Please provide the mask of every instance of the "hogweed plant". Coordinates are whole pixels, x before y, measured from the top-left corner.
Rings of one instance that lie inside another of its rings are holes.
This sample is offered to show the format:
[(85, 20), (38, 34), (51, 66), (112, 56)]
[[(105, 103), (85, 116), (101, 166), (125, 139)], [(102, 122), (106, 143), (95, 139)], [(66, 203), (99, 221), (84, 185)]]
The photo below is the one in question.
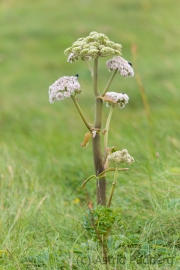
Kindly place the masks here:
[[(78, 79), (78, 75), (74, 76), (65, 76), (60, 78), (53, 84), (49, 87), (49, 101), (53, 103), (58, 100), (62, 100), (66, 98), (71, 98), (75, 105), (88, 131), (85, 135), (83, 143), (81, 144), (84, 148), (91, 139), (92, 141), (92, 148), (95, 170), (95, 174), (87, 178), (82, 185), (83, 188), (92, 178), (96, 178), (97, 202), (97, 206), (93, 209), (89, 209), (88, 215), (85, 218), (84, 226), (90, 233), (94, 237), (100, 242), (103, 248), (103, 255), (107, 263), (107, 239), (109, 234), (116, 219), (115, 211), (110, 208), (114, 191), (117, 181), (118, 172), (128, 170), (128, 168), (119, 168), (122, 163), (130, 164), (135, 161), (129, 154), (126, 148), (120, 151), (108, 146), (108, 138), (110, 122), (114, 108), (117, 107), (123, 109), (129, 101), (129, 96), (123, 93), (110, 92), (109, 89), (116, 74), (118, 74), (124, 77), (130, 77), (134, 76), (132, 64), (120, 56), (122, 46), (119, 44), (109, 40), (107, 36), (101, 33), (91, 32), (86, 38), (80, 38), (72, 44), (72, 46), (66, 49), (64, 53), (68, 56), (68, 62), (73, 63), (79, 60), (83, 60), (91, 72), (95, 104), (94, 123), (90, 124), (87, 120), (78, 102), (77, 95), (81, 93), (81, 88)], [(114, 57), (106, 62), (106, 67), (112, 74), (104, 89), (101, 91), (98, 86), (98, 74), (99, 76), (98, 62), (101, 57), (110, 57)], [(114, 177), (108, 201), (106, 201), (106, 175), (109, 171), (114, 173)], [(106, 128), (102, 128), (102, 110), (104, 103), (109, 109), (109, 113), (105, 127)], [(102, 150), (101, 144), (102, 138), (104, 141), (104, 146)], [(110, 168), (109, 164), (114, 164), (114, 166)], [(94, 65), (90, 65), (92, 61)]]

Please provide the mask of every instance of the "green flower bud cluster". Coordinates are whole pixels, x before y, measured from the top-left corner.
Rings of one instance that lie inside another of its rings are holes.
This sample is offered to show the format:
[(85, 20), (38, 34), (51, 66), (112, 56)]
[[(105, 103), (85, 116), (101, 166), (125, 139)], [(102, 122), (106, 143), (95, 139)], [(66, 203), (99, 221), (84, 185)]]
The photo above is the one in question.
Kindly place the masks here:
[(88, 36), (84, 38), (80, 38), (75, 42), (74, 42), (72, 46), (68, 48), (64, 51), (65, 55), (68, 55), (68, 62), (72, 63), (80, 59), (87, 61), (88, 60), (100, 57), (104, 57), (114, 55), (121, 55), (121, 50), (122, 46), (120, 44), (110, 41), (106, 35), (93, 31)]

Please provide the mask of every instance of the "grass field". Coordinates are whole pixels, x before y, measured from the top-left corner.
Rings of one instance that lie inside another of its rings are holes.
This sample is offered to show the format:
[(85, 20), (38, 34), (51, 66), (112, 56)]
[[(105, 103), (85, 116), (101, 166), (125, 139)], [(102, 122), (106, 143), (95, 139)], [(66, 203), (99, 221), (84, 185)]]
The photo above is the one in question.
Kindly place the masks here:
[[(83, 91), (79, 99), (89, 121), (93, 122), (94, 104), (90, 73), (83, 62), (68, 64), (63, 52), (78, 38), (87, 35), (92, 31), (102, 32), (112, 40), (123, 45), (123, 57), (132, 63), (131, 46), (136, 43), (138, 49), (136, 70), (140, 75), (149, 101), (151, 112), (151, 122), (147, 119), (139, 89), (135, 78), (125, 79), (117, 75), (111, 87), (111, 91), (125, 92), (129, 95), (130, 101), (124, 110), (116, 110), (113, 116), (109, 138), (109, 145), (114, 145), (119, 149), (127, 148), (135, 160), (129, 171), (119, 175), (113, 206), (118, 208), (122, 219), (122, 226), (114, 228), (113, 237), (115, 244), (111, 250), (111, 255), (116, 256), (119, 249), (126, 260), (108, 269), (180, 269), (180, 123), (179, 119), (180, 111), (179, 101), (180, 97), (180, 55), (179, 1), (173, 0), (121, 0), (108, 0), (45, 1), (0, 0), (0, 7), (0, 189), (0, 270), (27, 269), (106, 269), (100, 261), (88, 266), (87, 258), (99, 252), (91, 240), (87, 248), (88, 237), (82, 226), (83, 218), (89, 201), (96, 204), (95, 185), (92, 179), (82, 191), (81, 184), (88, 176), (94, 173), (91, 145), (84, 149), (80, 146), (86, 130), (71, 100), (50, 104), (48, 98), (48, 87), (61, 76), (78, 74)], [(110, 75), (105, 67), (106, 59), (101, 61), (100, 88), (105, 86)], [(132, 261), (133, 250), (137, 250), (146, 261)], [(156, 263), (147, 260), (148, 256), (159, 259)], [(108, 178), (108, 189), (110, 188), (112, 179)], [(107, 108), (103, 112), (107, 117)], [(81, 260), (77, 265), (78, 255)], [(85, 255), (84, 266), (82, 259)]]

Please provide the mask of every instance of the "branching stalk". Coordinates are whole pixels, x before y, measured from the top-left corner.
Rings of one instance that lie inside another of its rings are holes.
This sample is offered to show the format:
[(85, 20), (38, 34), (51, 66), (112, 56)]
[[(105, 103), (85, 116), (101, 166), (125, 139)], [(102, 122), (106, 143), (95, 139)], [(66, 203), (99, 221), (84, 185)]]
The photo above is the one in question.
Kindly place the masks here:
[(118, 168), (119, 165), (117, 165), (116, 168), (114, 175), (114, 180), (113, 181), (111, 190), (109, 200), (107, 206), (108, 207), (110, 207), (111, 203), (115, 188), (115, 186), (117, 182)]
[(90, 179), (94, 178), (98, 179), (96, 175), (92, 175), (89, 177), (83, 182), (82, 187), (83, 189), (87, 183)]
[[(116, 170), (116, 168), (112, 167), (110, 168), (109, 168), (105, 170), (101, 173), (98, 175), (99, 180), (100, 179), (104, 176), (106, 176), (104, 175), (108, 172), (111, 172)], [(119, 168), (118, 171), (125, 171), (129, 170), (129, 168)]]
[(113, 111), (114, 106), (112, 105), (110, 109), (106, 124), (105, 128), (104, 141), (104, 163), (105, 163), (107, 156), (107, 152), (108, 136), (110, 123)]
[(118, 69), (114, 70), (114, 71), (109, 80), (102, 94), (101, 93), (102, 98), (106, 93), (108, 90), (110, 86), (112, 81), (116, 74)]
[(91, 127), (87, 121), (84, 115), (84, 114), (81, 109), (79, 105), (75, 96), (71, 96), (72, 99), (81, 117), (84, 123), (89, 130), (91, 130)]

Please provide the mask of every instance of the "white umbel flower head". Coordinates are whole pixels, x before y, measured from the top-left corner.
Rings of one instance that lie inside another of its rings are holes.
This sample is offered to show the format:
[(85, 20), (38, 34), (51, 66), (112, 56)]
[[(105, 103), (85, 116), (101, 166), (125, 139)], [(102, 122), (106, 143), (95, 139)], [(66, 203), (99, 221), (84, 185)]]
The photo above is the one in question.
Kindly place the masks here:
[(128, 150), (126, 149), (121, 150), (123, 151), (116, 151), (109, 155), (108, 157), (108, 161), (111, 162), (115, 163), (117, 165), (121, 163), (126, 163), (131, 164), (136, 161), (134, 159), (134, 158), (128, 154)]
[(106, 65), (109, 70), (110, 71), (118, 69), (118, 70), (121, 75), (121, 76), (126, 77), (133, 77), (134, 75), (134, 71), (132, 67), (132, 64), (123, 58), (119, 56), (116, 56), (106, 62)]
[(49, 99), (50, 103), (54, 103), (55, 100), (62, 100), (65, 98), (67, 98), (74, 94), (79, 93), (81, 92), (80, 87), (80, 85), (78, 81), (77, 76), (66, 76), (59, 78), (56, 82), (49, 87)]
[(119, 108), (124, 108), (127, 103), (128, 103), (129, 99), (128, 95), (123, 93), (111, 92), (107, 92), (103, 98), (103, 99), (106, 103), (106, 106), (110, 106), (116, 104), (118, 104)]

